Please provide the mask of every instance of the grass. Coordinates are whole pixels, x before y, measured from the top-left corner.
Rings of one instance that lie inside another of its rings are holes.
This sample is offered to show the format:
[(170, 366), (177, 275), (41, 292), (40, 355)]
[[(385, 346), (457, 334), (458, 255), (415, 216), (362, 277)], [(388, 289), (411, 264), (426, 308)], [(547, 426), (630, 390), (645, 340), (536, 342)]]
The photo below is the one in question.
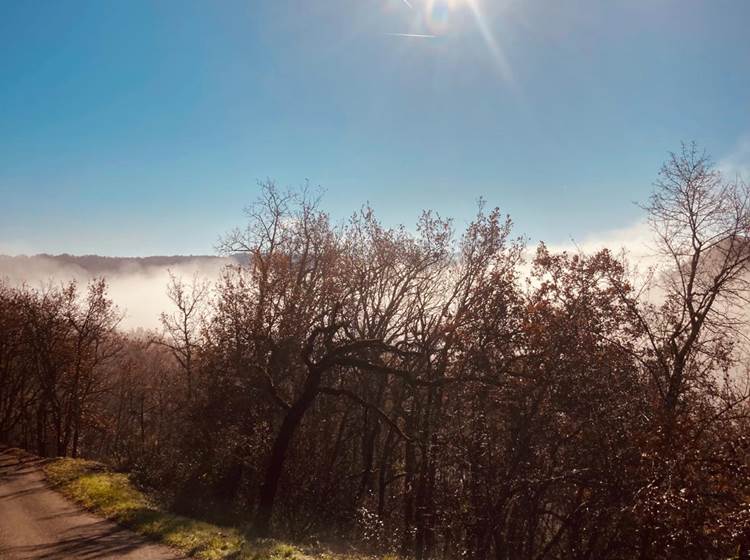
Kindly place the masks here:
[[(184, 553), (203, 560), (365, 560), (362, 556), (341, 555), (328, 553), (310, 555), (293, 545), (273, 540), (250, 540), (237, 528), (219, 526), (171, 513), (162, 509), (145, 494), (137, 489), (125, 474), (111, 472), (102, 464), (87, 460), (62, 458), (51, 461), (43, 467), (47, 477), (56, 489), (89, 510), (115, 521), (140, 534), (173, 547)], [(381, 560), (398, 560), (394, 557), (386, 557)]]

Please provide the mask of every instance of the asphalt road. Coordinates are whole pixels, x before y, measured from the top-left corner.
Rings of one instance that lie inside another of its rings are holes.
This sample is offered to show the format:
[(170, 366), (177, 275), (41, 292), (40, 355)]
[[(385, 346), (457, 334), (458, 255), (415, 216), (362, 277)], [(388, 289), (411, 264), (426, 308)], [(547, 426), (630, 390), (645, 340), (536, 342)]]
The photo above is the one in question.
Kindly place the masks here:
[(41, 470), (40, 460), (30, 456), (20, 456), (0, 449), (0, 560), (40, 559), (51, 560), (79, 559), (94, 560), (126, 559), (131, 560), (176, 560), (182, 558), (168, 547), (155, 544), (111, 522), (88, 513), (69, 501), (49, 487)]

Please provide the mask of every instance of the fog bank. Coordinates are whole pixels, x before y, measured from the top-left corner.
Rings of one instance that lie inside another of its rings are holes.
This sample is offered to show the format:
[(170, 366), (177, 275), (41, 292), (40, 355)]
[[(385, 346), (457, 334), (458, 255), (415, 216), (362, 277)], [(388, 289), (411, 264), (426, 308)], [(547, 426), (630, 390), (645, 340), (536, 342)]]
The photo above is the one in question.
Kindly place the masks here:
[(27, 285), (34, 288), (63, 283), (74, 280), (83, 286), (93, 278), (104, 277), (108, 281), (110, 297), (125, 315), (121, 325), (124, 330), (136, 328), (154, 328), (159, 326), (159, 314), (170, 309), (170, 303), (166, 291), (170, 272), (189, 281), (195, 275), (212, 282), (218, 279), (224, 267), (236, 261), (230, 257), (190, 256), (129, 258), (59, 255), (36, 255), (32, 256), (0, 256), (0, 278), (14, 286)]

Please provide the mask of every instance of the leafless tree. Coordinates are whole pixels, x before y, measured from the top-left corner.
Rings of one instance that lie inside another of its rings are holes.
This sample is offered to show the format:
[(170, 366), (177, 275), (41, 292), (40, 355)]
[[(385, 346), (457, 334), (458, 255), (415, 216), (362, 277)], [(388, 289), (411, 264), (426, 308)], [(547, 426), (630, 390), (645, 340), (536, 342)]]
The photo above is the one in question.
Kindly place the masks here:
[(198, 349), (200, 330), (205, 314), (205, 308), (209, 294), (210, 286), (208, 281), (200, 278), (199, 273), (195, 273), (189, 284), (169, 271), (170, 280), (167, 289), (167, 294), (175, 309), (171, 312), (163, 312), (160, 317), (164, 332), (162, 337), (155, 338), (156, 342), (169, 348), (180, 366), (184, 374), (188, 401), (192, 400), (194, 389), (194, 367), (195, 355)]

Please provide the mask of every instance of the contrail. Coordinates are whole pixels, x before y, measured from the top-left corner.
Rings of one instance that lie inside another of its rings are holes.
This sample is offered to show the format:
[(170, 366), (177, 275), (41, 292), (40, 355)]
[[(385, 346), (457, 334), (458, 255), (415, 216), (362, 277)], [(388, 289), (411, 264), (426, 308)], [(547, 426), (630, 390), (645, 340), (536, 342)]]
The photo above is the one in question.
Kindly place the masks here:
[(409, 0), (403, 0), (403, 3), (408, 7), (411, 9), (413, 9), (413, 7)]
[(436, 35), (426, 34), (422, 34), (400, 33), (386, 33), (386, 35), (399, 37), (416, 38), (433, 39), (438, 37)]

